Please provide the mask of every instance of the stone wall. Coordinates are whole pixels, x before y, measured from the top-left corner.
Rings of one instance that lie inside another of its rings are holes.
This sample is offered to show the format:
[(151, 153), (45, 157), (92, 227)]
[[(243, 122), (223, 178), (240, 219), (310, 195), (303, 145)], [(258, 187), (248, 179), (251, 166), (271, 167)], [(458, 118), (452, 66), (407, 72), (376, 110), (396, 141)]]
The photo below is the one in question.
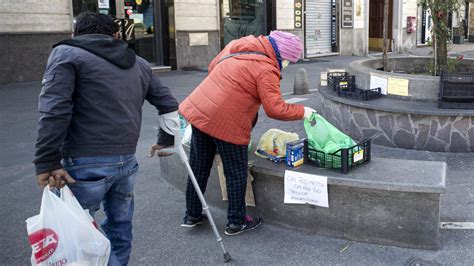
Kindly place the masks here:
[(218, 1), (214, 0), (201, 0), (197, 1), (191, 0), (174, 0), (176, 40), (175, 39), (176, 49), (177, 69), (206, 69), (210, 61), (217, 55), (220, 50), (219, 27), (219, 22)]
[(347, 134), (356, 140), (362, 140), (368, 138), (372, 139), (372, 143), (383, 146), (440, 152), (474, 152), (474, 116), (446, 116), (418, 115), (402, 113), (396, 113), (360, 108), (338, 103), (323, 97), (322, 114), (326, 119)]
[(71, 31), (72, 27), (72, 1), (56, 0), (50, 0), (46, 1), (42, 0), (4, 1), (6, 0), (0, 2), (0, 22), (0, 33), (41, 32), (60, 32)]
[(0, 1), (0, 62), (2, 63), (0, 67), (0, 84), (34, 81), (41, 80), (47, 60), (53, 44), (65, 38), (69, 38), (72, 31), (72, 2), (61, 0), (50, 0), (46, 1), (42, 0), (23, 0), (19, 1)]
[(176, 44), (177, 56), (177, 65), (178, 69), (207, 69), (210, 62), (220, 51), (219, 31), (215, 31), (201, 32), (177, 31), (176, 34), (177, 40)]
[(70, 37), (70, 33), (46, 33), (42, 34), (38, 33), (24, 34), (0, 34), (0, 62), (2, 63), (0, 66), (0, 84), (36, 81), (41, 80), (45, 69), (48, 57), (52, 49), (53, 44)]

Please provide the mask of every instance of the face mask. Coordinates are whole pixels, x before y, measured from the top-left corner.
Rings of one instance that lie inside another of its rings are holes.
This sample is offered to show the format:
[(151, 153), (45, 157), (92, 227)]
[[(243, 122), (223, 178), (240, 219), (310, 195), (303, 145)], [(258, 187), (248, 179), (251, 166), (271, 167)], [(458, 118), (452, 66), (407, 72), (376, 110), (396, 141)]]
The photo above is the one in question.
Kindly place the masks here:
[(282, 67), (283, 69), (287, 67), (288, 66), (290, 62), (287, 60), (283, 60), (282, 63)]

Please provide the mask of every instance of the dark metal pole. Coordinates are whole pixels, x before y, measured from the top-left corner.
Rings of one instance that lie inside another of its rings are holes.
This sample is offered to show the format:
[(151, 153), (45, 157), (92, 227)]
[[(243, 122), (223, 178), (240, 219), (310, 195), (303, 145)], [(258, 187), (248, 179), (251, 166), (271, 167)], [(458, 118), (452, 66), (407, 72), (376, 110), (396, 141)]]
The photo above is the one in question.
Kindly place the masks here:
[(384, 0), (384, 11), (383, 30), (383, 69), (384, 71), (388, 71), (388, 60), (387, 56), (388, 44), (388, 31), (389, 31), (388, 27), (389, 7), (389, 0)]
[(163, 39), (164, 41), (163, 34), (163, 23), (164, 19), (168, 19), (163, 17), (163, 9), (164, 5), (163, 0), (156, 0), (153, 2), (154, 6), (154, 40), (156, 55), (156, 64), (159, 65), (163, 65), (164, 63), (163, 48), (164, 48)]

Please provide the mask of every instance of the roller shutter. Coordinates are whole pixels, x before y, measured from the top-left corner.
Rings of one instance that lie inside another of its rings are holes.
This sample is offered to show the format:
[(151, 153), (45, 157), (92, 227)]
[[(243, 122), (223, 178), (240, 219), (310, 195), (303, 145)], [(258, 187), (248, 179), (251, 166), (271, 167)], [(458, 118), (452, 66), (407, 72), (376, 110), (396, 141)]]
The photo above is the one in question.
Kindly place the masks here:
[(307, 0), (305, 3), (305, 41), (306, 57), (312, 57), (328, 53), (331, 53), (331, 7), (332, 3), (331, 0)]

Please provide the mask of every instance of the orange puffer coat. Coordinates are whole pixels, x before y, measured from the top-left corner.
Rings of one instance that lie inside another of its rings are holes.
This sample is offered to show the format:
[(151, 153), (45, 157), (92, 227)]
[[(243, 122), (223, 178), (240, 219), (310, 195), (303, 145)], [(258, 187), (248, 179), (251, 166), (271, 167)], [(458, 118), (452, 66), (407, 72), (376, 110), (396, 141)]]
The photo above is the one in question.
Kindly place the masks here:
[[(252, 122), (261, 105), (269, 117), (280, 120), (295, 120), (302, 119), (304, 115), (304, 107), (300, 105), (288, 104), (282, 99), (280, 91), (280, 72), (276, 55), (269, 40), (263, 36), (256, 37), (248, 36), (231, 42), (210, 62), (208, 75), (198, 86), (179, 106), (179, 111), (194, 127), (215, 138), (238, 145), (248, 145), (251, 136)], [(256, 54), (242, 54), (219, 61), (225, 56), (240, 52), (258, 52), (266, 54), (267, 56)]]

